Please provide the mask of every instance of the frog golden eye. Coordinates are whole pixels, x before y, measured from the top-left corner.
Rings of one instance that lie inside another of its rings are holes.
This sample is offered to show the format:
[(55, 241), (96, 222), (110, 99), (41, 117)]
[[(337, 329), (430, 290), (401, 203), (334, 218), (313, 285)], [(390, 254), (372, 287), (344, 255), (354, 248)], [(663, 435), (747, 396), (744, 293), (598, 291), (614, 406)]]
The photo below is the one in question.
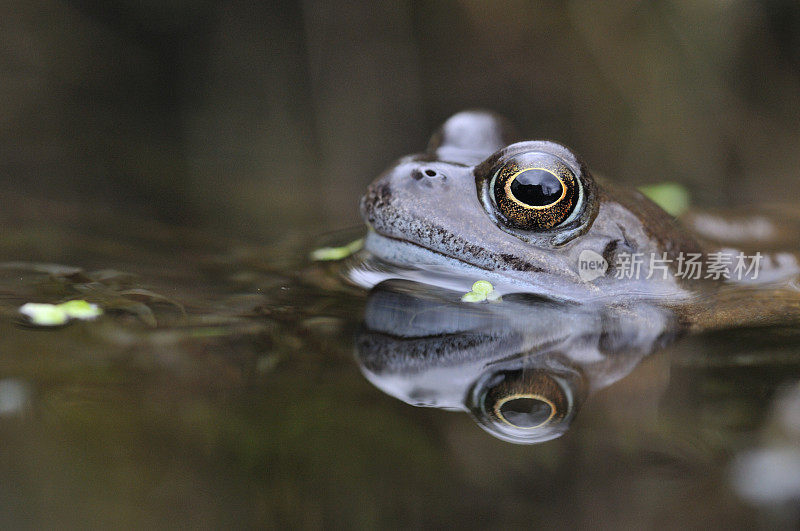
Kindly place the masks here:
[(577, 216), (583, 197), (583, 192), (581, 184), (572, 171), (561, 159), (551, 154), (540, 152), (528, 152), (514, 156), (505, 162), (495, 175), (490, 186), (494, 202), (506, 222), (513, 227), (525, 230), (543, 231), (568, 223)]

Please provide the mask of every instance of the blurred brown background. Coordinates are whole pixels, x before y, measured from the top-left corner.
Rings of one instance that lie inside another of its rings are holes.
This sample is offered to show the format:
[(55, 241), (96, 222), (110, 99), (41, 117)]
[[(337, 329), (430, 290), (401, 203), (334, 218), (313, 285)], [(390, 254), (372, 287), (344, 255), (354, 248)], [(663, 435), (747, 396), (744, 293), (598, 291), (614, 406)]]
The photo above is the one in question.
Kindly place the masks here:
[(550, 138), (574, 147), (596, 172), (633, 184), (673, 180), (687, 184), (699, 204), (722, 205), (797, 199), (800, 149), (800, 2), (729, 0), (607, 3), (576, 0), (565, 2), (402, 1), (395, 2), (307, 0), (299, 2), (81, 0), (0, 2), (0, 189), (25, 197), (56, 197), (92, 208), (102, 206), (266, 239), (291, 231), (306, 233), (358, 223), (357, 202), (362, 189), (394, 158), (423, 148), (429, 134), (446, 116), (467, 107), (488, 107), (510, 116), (530, 138)]

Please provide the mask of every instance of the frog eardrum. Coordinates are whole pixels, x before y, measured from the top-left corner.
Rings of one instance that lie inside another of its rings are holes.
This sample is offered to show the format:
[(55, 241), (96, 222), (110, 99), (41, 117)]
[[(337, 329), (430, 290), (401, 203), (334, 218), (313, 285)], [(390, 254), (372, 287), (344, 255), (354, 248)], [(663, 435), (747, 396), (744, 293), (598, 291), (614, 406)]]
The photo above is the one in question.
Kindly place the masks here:
[(553, 155), (548, 153), (534, 151), (517, 154), (504, 161), (495, 174), (490, 185), (493, 200), (505, 222), (511, 226), (522, 230), (545, 231), (568, 223), (579, 214), (583, 195), (582, 184), (565, 162)]

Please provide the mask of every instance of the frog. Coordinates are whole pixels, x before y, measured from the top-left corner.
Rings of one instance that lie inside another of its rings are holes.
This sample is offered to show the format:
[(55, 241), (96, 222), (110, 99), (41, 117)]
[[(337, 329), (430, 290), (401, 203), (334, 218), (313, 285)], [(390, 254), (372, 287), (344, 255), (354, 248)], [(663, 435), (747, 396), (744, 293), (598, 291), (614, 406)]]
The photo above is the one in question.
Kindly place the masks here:
[[(394, 276), (458, 291), (469, 291), (469, 284), (480, 278), (492, 283), (498, 294), (523, 292), (558, 301), (602, 305), (655, 301), (678, 312), (681, 327), (707, 329), (800, 320), (800, 298), (797, 281), (800, 268), (795, 250), (778, 249), (781, 242), (795, 243), (800, 217), (795, 213), (770, 218), (758, 212), (731, 217), (696, 211), (676, 218), (632, 186), (595, 174), (572, 149), (552, 140), (524, 140), (506, 118), (488, 110), (466, 110), (449, 117), (432, 136), (425, 151), (400, 158), (370, 184), (360, 202), (360, 212), (368, 228), (364, 246), (367, 266), (350, 268), (349, 278), (367, 288)], [(714, 259), (727, 265), (711, 274), (685, 276), (686, 257), (704, 264)], [(731, 273), (736, 260), (742, 266), (736, 279)]]

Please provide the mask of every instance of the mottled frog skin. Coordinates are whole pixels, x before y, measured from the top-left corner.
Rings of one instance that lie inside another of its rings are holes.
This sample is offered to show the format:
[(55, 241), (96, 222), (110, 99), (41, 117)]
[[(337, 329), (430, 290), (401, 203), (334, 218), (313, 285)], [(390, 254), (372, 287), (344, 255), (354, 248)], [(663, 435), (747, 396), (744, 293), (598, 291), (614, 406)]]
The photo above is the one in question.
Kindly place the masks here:
[[(736, 253), (743, 249), (758, 249), (758, 239), (753, 237), (754, 216), (741, 215), (735, 220), (695, 212), (678, 221), (632, 187), (620, 185), (592, 174), (586, 164), (568, 147), (549, 141), (522, 141), (505, 119), (487, 111), (465, 111), (450, 117), (433, 136), (425, 152), (400, 159), (370, 185), (361, 201), (361, 213), (369, 228), (365, 248), (373, 258), (396, 269), (390, 274), (355, 272), (350, 278), (368, 287), (393, 276), (433, 284), (450, 289), (467, 291), (472, 280), (489, 279), (501, 293), (526, 292), (559, 301), (627, 303), (638, 300), (656, 300), (680, 309), (684, 323), (702, 328), (734, 326), (765, 319), (769, 322), (800, 314), (794, 281), (798, 273), (797, 260), (792, 252), (765, 253), (759, 276), (733, 280), (687, 280), (675, 274), (677, 259), (682, 254)], [(774, 224), (760, 217), (759, 232), (765, 251), (775, 251), (775, 242), (798, 227), (795, 219)], [(588, 281), (579, 270), (579, 256), (589, 250), (609, 265), (604, 273)], [(619, 277), (617, 266), (621, 254), (645, 256), (639, 275)], [(653, 274), (646, 259), (653, 255), (669, 262), (670, 274)], [(747, 313), (740, 308), (745, 299), (751, 306)]]

